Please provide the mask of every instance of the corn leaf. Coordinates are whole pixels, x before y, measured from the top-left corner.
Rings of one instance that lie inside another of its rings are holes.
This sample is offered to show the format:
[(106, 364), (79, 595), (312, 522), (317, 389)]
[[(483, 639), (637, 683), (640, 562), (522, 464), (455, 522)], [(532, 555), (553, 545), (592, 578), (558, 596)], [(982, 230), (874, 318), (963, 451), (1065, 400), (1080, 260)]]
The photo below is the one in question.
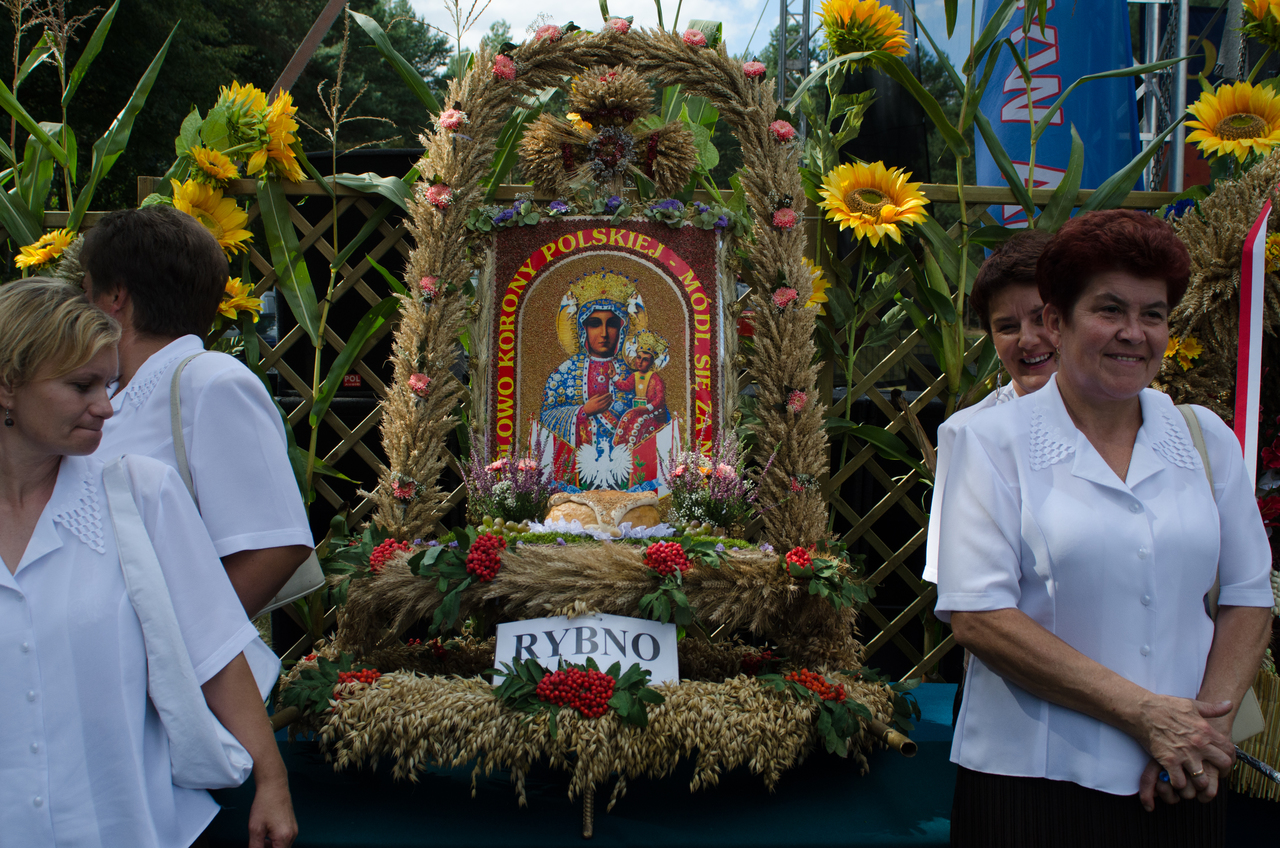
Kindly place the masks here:
[(1060, 183), (1053, 193), (1049, 202), (1035, 222), (1035, 228), (1051, 232), (1057, 231), (1069, 218), (1080, 188), (1083, 169), (1084, 145), (1073, 123), (1071, 129), (1072, 144), (1067, 168)]
[(381, 54), (401, 77), (432, 115), (440, 114), (441, 109), (440, 104), (421, 75), (392, 45), (386, 34), (375, 19), (355, 11), (349, 11), (350, 15), (374, 42)]
[(70, 102), (88, 71), (94, 60), (101, 50), (118, 8), (120, 0), (116, 0), (100, 20), (93, 34), (88, 41), (69, 77), (66, 91), (62, 98), (61, 105), (65, 108)]
[(259, 181), (259, 206), (274, 269), (277, 275), (277, 284), (298, 323), (310, 337), (313, 345), (318, 344), (320, 337), (320, 312), (314, 288), (289, 213), (291, 207), (278, 180), (264, 179)]

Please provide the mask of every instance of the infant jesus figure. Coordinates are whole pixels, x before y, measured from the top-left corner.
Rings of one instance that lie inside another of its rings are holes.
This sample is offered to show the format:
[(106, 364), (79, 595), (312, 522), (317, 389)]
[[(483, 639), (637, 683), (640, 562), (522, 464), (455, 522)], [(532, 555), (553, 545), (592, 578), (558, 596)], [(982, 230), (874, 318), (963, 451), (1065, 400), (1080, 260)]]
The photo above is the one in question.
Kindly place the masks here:
[(627, 344), (627, 360), (633, 371), (624, 378), (615, 380), (614, 385), (621, 390), (634, 392), (633, 408), (625, 412), (620, 419), (614, 437), (614, 445), (625, 445), (632, 449), (642, 444), (671, 420), (665, 401), (665, 384), (657, 372), (669, 362), (669, 344), (663, 337), (645, 329)]

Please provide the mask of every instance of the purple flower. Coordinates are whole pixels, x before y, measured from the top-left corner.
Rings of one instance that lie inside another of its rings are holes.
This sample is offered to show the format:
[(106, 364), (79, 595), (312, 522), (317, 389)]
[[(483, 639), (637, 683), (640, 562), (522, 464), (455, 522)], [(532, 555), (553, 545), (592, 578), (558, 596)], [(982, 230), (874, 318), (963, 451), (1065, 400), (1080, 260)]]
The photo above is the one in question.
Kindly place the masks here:
[(605, 202), (606, 211), (610, 213), (616, 212), (623, 202), (621, 198), (615, 195), (616, 196), (610, 196)]
[(511, 209), (505, 209), (493, 218), (494, 224), (501, 224), (513, 219), (515, 212)]
[(771, 554), (775, 552), (773, 546), (766, 542), (759, 545), (760, 550), (765, 553)]
[(420, 538), (418, 539), (413, 540), (413, 545), (418, 546), (416, 545), (421, 545), (422, 541)]
[(711, 211), (710, 207), (700, 202), (695, 201), (693, 205), (696, 213), (699, 214), (703, 214), (707, 213)]
[(568, 205), (558, 200), (554, 200), (548, 206), (549, 210), (557, 214), (562, 214), (567, 212), (571, 209)]
[(567, 544), (563, 538), (561, 537), (557, 537), (556, 541), (557, 545), (561, 546), (565, 546)]
[(516, 545), (517, 547), (521, 547), (524, 546), (524, 542), (521, 540), (517, 540)]
[(729, 550), (731, 550), (731, 552), (738, 552), (741, 550), (737, 547), (735, 547)]
[(723, 553), (726, 549), (723, 543), (718, 543), (715, 547), (715, 551)]
[(437, 540), (432, 540), (426, 543), (428, 547), (438, 547), (441, 543)]
[(454, 548), (458, 548), (459, 544), (457, 540), (454, 540), (449, 543), (449, 547)]
[(729, 221), (726, 215), (721, 215), (713, 225), (715, 228), (720, 229), (727, 227), (729, 225)]
[(683, 212), (685, 205), (676, 199), (672, 198), (657, 202), (653, 208), (663, 211)]

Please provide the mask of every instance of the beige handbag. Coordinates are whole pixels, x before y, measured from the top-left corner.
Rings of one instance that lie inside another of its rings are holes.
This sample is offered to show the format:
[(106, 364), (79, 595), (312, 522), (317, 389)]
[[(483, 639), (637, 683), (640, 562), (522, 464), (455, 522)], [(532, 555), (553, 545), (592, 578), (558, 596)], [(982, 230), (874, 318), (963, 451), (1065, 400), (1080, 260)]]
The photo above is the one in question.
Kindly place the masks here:
[[(264, 615), (289, 604), (325, 586), (325, 576), (316, 554), (313, 549), (309, 556), (296, 570), (279, 592), (257, 615)], [(179, 383), (182, 372), (191, 361), (206, 351), (201, 351), (185, 358), (177, 366), (171, 379), (170, 396), (171, 426), (179, 473), (198, 509), (199, 503), (194, 488), (182, 428), (179, 389)]]
[[(1264, 731), (1266, 725), (1257, 696), (1251, 686), (1243, 696), (1232, 726), (1232, 741), (1237, 744)], [(1211, 467), (1201, 428), (1193, 409), (1190, 404), (1178, 404), (1177, 407), (1186, 420), (1194, 444), (1201, 457), (1212, 494), (1213, 480)], [(1218, 599), (1220, 592), (1220, 577), (1216, 577), (1213, 585), (1205, 598), (1206, 609), (1215, 622), (1218, 612)]]

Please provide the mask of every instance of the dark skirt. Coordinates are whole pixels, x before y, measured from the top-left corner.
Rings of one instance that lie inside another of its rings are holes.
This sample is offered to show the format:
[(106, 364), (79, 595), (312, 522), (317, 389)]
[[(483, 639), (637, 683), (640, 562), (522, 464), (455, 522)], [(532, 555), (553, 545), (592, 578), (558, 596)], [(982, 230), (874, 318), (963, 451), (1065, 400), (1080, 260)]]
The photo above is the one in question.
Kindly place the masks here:
[(1081, 848), (1085, 846), (1116, 846), (1120, 848), (1220, 848), (1224, 845), (1226, 792), (1223, 786), (1214, 801), (1204, 805), (1194, 800), (1171, 805), (1158, 801), (1154, 813), (1145, 812), (1137, 795), (1121, 796), (1113, 795), (1065, 781), (986, 774), (958, 767), (951, 823), (951, 845), (966, 848)]

